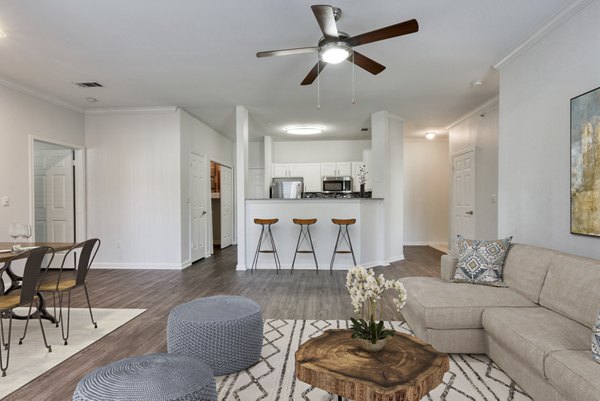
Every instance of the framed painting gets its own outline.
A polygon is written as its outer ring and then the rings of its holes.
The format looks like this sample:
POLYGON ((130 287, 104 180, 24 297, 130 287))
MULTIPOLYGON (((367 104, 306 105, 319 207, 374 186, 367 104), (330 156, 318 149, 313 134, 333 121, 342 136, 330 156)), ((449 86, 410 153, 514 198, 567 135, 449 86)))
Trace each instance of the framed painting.
POLYGON ((570 187, 571 211, 571 233, 592 236, 600 236, 600 87, 571 99, 571 183, 570 187))

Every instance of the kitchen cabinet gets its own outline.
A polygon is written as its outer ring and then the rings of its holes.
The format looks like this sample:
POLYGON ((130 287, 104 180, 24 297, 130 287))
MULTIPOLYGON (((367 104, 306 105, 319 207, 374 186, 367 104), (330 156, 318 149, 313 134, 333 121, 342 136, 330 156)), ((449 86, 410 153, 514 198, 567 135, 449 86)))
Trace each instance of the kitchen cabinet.
POLYGON ((337 163, 330 162, 326 163, 321 163, 321 177, 330 176, 352 176, 352 162, 339 162, 337 163))
POLYGON ((321 174, 320 176, 321 167, 321 163, 295 163, 291 164, 273 163, 273 177, 302 177, 304 182, 304 192, 321 192, 321 174))

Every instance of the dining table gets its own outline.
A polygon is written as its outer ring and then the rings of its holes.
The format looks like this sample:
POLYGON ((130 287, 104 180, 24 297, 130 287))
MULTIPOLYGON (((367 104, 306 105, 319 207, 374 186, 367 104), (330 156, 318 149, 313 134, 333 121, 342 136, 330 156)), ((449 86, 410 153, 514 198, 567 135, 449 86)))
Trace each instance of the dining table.
MULTIPOLYGON (((13 261, 25 258, 27 254, 25 250, 19 250, 13 251, 13 246, 18 245, 22 247, 40 247, 45 246, 53 248, 56 253, 67 251, 77 244, 76 243, 56 242, 23 242, 25 243, 0 242, 0 264, 4 264, 0 268, 0 272, 5 272, 10 280, 10 285, 6 290, 4 280, 0 279, 0 289, 4 295, 8 294, 21 288, 22 277, 13 271, 12 264, 13 261)), ((42 293, 37 294, 40 300, 37 312, 40 313, 41 318, 51 321, 53 323, 57 323, 56 317, 47 311, 46 304, 42 293)), ((13 318, 23 320, 28 318, 28 316, 13 314, 13 318)))

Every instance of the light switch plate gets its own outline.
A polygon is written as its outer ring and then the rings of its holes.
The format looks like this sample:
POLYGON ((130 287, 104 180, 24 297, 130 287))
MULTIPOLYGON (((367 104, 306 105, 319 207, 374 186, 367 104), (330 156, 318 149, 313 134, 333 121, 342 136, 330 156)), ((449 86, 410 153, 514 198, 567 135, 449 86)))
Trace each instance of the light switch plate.
POLYGON ((7 195, 3 196, 2 197, 1 202, 3 207, 7 207, 10 206, 10 200, 9 196, 5 196, 7 195))

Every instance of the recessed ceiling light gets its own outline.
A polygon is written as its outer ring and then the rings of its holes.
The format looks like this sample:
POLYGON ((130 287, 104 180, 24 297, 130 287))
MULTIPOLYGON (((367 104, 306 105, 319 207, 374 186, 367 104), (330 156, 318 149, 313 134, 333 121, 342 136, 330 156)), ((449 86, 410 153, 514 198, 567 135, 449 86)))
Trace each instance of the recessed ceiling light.
POLYGON ((91 97, 87 97, 86 100, 91 103, 95 103, 98 102, 98 99, 91 97))
POLYGON ((0 39, 3 39, 7 37, 7 36, 6 32, 0 29, 0 39))
POLYGON ((479 87, 483 85, 484 83, 484 81, 476 80, 478 81, 475 81, 471 82, 471 86, 474 87, 479 87))
POLYGON ((310 126, 295 126, 293 127, 287 127, 283 130, 288 134, 299 135, 309 135, 320 134, 324 132, 324 130, 322 127, 310 126))
POLYGON ((436 133, 434 132, 428 132, 427 134, 426 132, 425 138, 429 140, 433 140, 436 136, 436 133))

